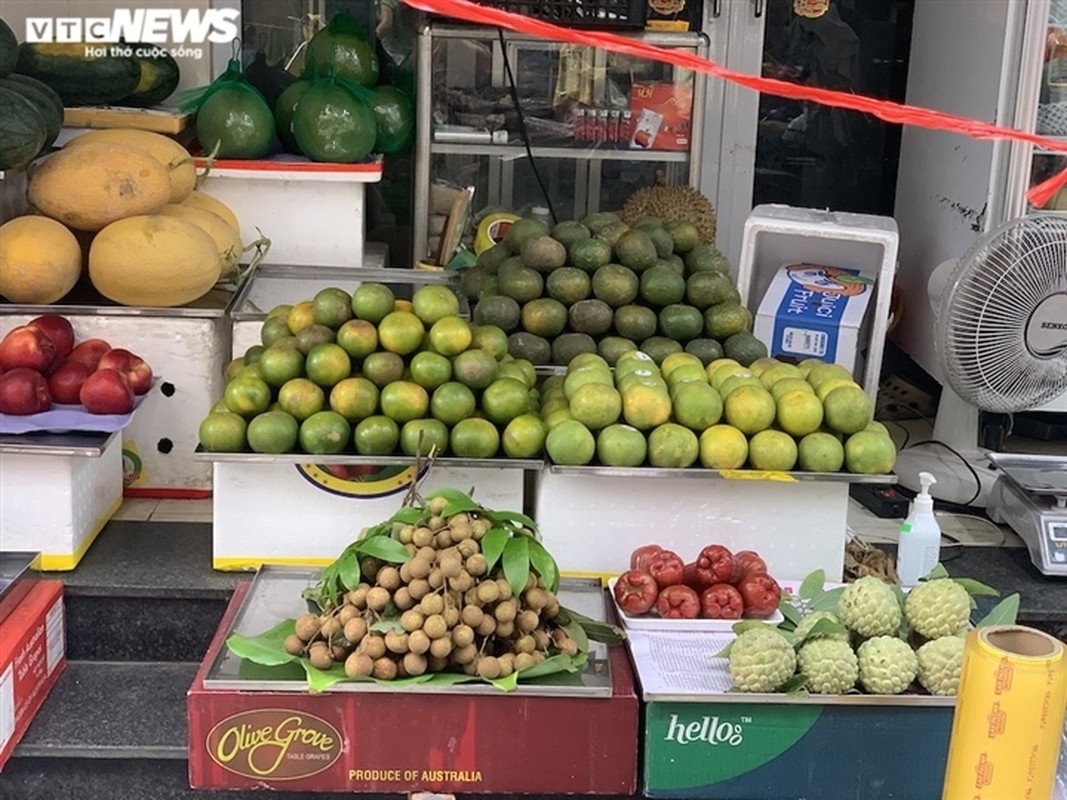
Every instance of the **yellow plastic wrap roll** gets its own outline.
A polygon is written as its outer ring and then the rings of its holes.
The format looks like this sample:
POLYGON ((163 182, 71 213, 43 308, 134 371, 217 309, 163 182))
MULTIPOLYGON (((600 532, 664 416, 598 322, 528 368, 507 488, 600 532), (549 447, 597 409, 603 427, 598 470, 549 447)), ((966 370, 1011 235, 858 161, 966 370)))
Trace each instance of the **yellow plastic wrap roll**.
POLYGON ((970 632, 965 647, 959 691, 954 716, 942 800, 1047 800, 1052 794, 1067 703, 1067 662, 1063 643, 1039 630, 1012 625, 980 628, 970 632))
POLYGON ((495 244, 503 240, 512 222, 521 218, 517 215, 505 212, 498 212, 486 216, 479 225, 477 230, 474 247, 475 253, 479 255, 490 248, 495 244))

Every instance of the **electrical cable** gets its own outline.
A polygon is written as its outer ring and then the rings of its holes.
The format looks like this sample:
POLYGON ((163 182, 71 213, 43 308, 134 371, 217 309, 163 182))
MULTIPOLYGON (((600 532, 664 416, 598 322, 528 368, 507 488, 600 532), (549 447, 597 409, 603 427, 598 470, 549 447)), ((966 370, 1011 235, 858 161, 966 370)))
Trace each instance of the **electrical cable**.
POLYGON ((497 30, 502 52, 503 62, 512 100, 514 104, 517 115, 519 127, 528 160, 549 211, 553 224, 559 222, 554 207, 531 149, 524 115, 520 101, 516 84, 507 52, 507 47, 503 28, 498 27, 497 30))
POLYGON ((982 486, 981 480, 977 472, 967 459, 953 447, 942 441, 933 439, 923 441, 912 444, 909 449, 913 449, 925 445, 936 445, 944 448, 956 456, 964 465, 971 474, 975 482, 976 488, 974 494, 962 505, 969 506, 978 499, 981 494, 982 486))

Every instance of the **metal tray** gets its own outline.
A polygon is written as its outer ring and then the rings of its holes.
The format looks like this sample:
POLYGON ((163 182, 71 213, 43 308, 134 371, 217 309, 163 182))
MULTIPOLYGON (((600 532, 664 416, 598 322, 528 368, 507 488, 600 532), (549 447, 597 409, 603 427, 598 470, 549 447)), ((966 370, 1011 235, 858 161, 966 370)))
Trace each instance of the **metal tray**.
MULTIPOLYGON (((330 286, 350 287, 356 284, 374 282, 388 284, 397 295, 409 299, 414 287, 429 284, 458 286, 458 274, 454 272, 436 272, 390 268, 314 267, 270 264, 259 266, 245 281, 232 304, 231 316, 235 321, 260 320, 277 304, 287 302, 294 302, 313 293, 312 289, 330 286)), ((460 315, 469 315, 469 305, 460 294, 460 315)))
POLYGON ((41 553, 22 551, 0 551, 0 624, 15 609, 32 587, 37 575, 32 566, 41 553))
MULTIPOLYGON (((307 604, 301 597, 302 590, 315 584, 321 571, 304 567, 264 566, 257 573, 225 638, 235 633, 251 636, 260 634, 287 618, 295 617, 307 610, 307 604)), ((203 686, 210 690, 264 691, 304 693, 308 691, 305 673, 298 664, 268 667, 247 662, 232 654, 224 644, 210 666, 203 686)), ((591 641, 589 659, 582 671, 548 676, 535 682, 521 683, 513 694, 528 696, 566 696, 589 697, 612 696, 612 679, 606 645, 591 641)), ((607 600, 598 579, 562 579, 559 597, 562 604, 597 620, 607 620, 607 600)), ((405 686, 403 692, 500 695, 500 691, 488 684, 475 682, 451 686, 405 686)), ((397 692, 387 685, 361 681, 337 683, 330 692, 397 692)))
MULTIPOLYGON (((296 465, 317 464, 392 466, 413 467, 416 459, 406 455, 369 456, 352 453, 329 455, 317 455, 305 453, 267 454, 252 453, 208 452, 198 446, 192 457, 195 461, 258 464, 292 464, 296 465)), ((540 470, 544 465, 543 459, 513 459, 505 458, 473 459, 441 457, 434 460, 433 466, 459 468, 508 468, 530 470, 540 470)))
POLYGON ((121 432, 66 432, 64 433, 32 433, 0 435, 0 455, 25 455, 100 458, 115 436, 121 436, 121 432))
POLYGON ((994 453, 989 453, 988 457, 991 462, 1022 488, 1029 492, 1040 494, 1051 494, 1057 496, 1067 495, 1067 456, 1052 456, 994 453))
POLYGON ((896 474, 873 475, 862 475, 840 472, 831 473, 794 471, 786 472, 771 472, 748 469, 728 470, 717 470, 702 468, 609 467, 596 465, 584 466, 568 466, 548 464, 549 472, 556 475, 611 477, 686 479, 713 480, 752 480, 786 482, 784 483, 817 481, 845 483, 896 484, 899 478, 896 474))

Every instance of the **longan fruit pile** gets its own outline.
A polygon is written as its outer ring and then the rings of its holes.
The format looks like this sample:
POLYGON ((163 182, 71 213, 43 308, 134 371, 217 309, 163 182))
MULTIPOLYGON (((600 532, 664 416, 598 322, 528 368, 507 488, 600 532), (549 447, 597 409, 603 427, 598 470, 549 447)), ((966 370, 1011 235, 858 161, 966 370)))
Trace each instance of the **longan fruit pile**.
POLYGON ((361 563, 363 582, 346 592, 340 605, 322 614, 305 613, 296 620, 295 632, 283 644, 289 654, 306 656, 314 667, 325 670, 343 662, 346 676, 386 680, 457 670, 491 680, 535 666, 556 653, 578 655, 578 644, 562 629, 551 624, 561 610, 557 598, 536 573, 528 573, 523 591, 516 596, 500 568, 490 570, 480 545, 492 522, 474 513, 461 512, 444 519, 440 514, 447 505, 443 498, 434 498, 427 506, 429 516, 423 525, 403 525, 396 535, 412 557, 398 566, 364 558, 361 563), (370 626, 389 617, 399 624, 387 632, 372 631, 370 626))

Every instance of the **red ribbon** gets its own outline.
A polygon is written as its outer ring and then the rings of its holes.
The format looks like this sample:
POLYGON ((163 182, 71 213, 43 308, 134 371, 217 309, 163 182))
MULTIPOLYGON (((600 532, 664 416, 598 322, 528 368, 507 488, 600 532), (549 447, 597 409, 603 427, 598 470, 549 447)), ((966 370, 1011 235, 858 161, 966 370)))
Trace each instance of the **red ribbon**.
MULTIPOLYGON (((736 72, 689 52, 664 48, 608 32, 561 27, 541 20, 461 0, 403 0, 407 5, 420 10, 474 23, 504 28, 534 37, 597 48, 645 59, 657 61, 708 74, 765 94, 866 113, 890 123, 903 124, 964 135, 981 140, 1010 140, 1028 143, 1036 147, 1067 154, 1067 142, 1044 137, 1024 131, 916 106, 736 72)), ((1028 190, 1027 198, 1034 207, 1042 208, 1067 182, 1067 169, 1028 190)))

